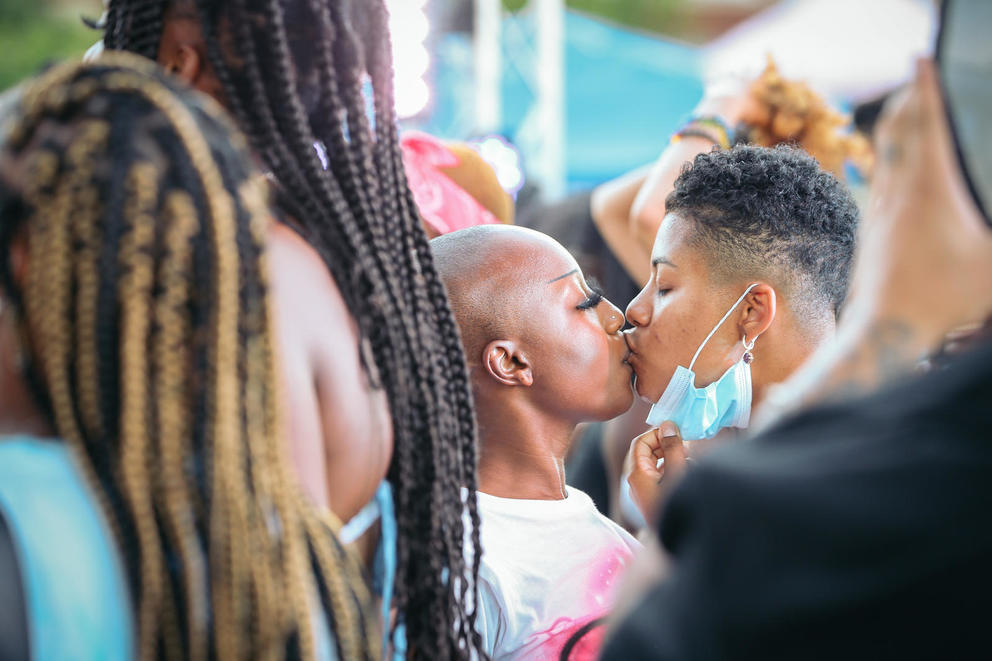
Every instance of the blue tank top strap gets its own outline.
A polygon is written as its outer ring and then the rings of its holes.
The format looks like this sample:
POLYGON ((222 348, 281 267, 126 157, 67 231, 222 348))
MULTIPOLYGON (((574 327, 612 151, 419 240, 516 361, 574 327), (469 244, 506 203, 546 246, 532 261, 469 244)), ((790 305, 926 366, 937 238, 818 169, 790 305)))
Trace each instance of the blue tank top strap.
POLYGON ((66 658, 120 660, 133 658, 135 646, 132 607, 119 554, 110 530, 82 476, 70 449, 63 442, 25 437, 0 438, 0 506, 9 525, 22 574, 32 660, 43 661, 66 658))
POLYGON ((391 484, 387 480, 383 480, 376 491, 375 498, 380 514, 380 541, 374 558, 373 577, 373 586, 382 598, 382 617, 385 624, 383 644, 384 658, 389 659, 388 652, 392 648, 392 661, 401 661, 406 658, 406 645, 405 626, 400 616, 390 637, 391 611, 396 582, 398 530, 391 484))

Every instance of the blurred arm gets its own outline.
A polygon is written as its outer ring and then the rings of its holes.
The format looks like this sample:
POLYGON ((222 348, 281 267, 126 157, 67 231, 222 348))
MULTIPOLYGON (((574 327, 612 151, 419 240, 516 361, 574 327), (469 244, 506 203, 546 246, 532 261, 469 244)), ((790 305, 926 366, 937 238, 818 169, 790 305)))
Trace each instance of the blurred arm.
POLYGON ((640 284, 646 282, 650 275, 650 245, 646 249, 631 231, 629 221, 634 200, 647 178, 653 166, 647 165, 598 186, 593 192, 591 200, 591 215, 600 234, 614 255, 634 281, 640 284))

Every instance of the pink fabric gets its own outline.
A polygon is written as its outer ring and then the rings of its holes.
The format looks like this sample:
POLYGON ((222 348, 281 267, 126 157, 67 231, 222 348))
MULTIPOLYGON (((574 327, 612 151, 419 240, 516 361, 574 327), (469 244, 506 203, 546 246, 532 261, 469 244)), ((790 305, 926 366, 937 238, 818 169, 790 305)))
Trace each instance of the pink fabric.
MULTIPOLYGON (((616 592, 625 569, 632 562, 633 554, 627 546, 618 546, 612 549, 595 564, 586 578, 585 603, 584 607, 588 615, 580 618, 558 618, 548 629, 535 633, 528 642, 535 645, 531 653, 533 661, 557 661, 569 640, 593 620, 606 618, 616 600, 616 592)), ((596 661, 603 644, 606 627, 604 621, 592 628, 576 642, 569 655, 569 661, 596 661)))
POLYGON ((440 235, 467 227, 478 225, 500 223, 497 218, 437 168, 458 166, 459 159, 437 139, 425 133, 413 131, 404 133, 401 139, 402 156, 406 175, 419 211, 424 220, 440 235))

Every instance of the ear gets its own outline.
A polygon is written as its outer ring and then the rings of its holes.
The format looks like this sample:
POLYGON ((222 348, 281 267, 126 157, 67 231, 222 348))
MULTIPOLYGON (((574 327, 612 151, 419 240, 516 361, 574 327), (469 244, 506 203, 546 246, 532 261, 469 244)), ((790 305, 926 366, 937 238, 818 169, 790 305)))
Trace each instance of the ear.
POLYGON ((160 64, 168 71, 182 80, 191 87, 196 87, 203 70, 205 62, 194 45, 184 40, 173 40, 169 42, 163 42, 159 55, 160 64))
POLYGON ((516 343, 510 340, 495 340, 486 345, 482 358, 482 365, 486 372, 502 385, 530 387, 533 383, 533 374, 528 360, 516 343))
POLYGON ((212 93, 214 84, 212 73, 206 53, 206 46, 198 18, 193 14, 167 12, 163 25, 157 58, 158 63, 169 72, 183 80, 186 84, 208 94, 212 93))
POLYGON ((738 328, 741 336, 746 338, 748 342, 755 340, 770 327, 775 318, 777 297, 775 291, 771 286, 764 283, 759 283, 751 289, 741 304, 741 314, 738 328))

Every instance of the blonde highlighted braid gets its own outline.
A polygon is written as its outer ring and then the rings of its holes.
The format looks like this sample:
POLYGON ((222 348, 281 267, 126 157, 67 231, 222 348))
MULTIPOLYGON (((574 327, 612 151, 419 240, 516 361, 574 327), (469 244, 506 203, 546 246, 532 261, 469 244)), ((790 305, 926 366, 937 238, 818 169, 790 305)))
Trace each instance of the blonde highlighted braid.
POLYGON ((341 659, 378 659, 379 625, 357 563, 338 542, 334 517, 311 510, 290 475, 279 423, 264 252, 268 213, 262 182, 251 169, 245 143, 207 99, 173 88, 146 59, 110 52, 94 62, 57 68, 27 89, 12 124, 5 127, 0 172, 24 175, 0 177, 0 274, 5 292, 23 314, 30 352, 27 377, 60 436, 75 449, 116 534, 126 562, 137 616, 140 658, 315 658, 325 621, 341 659), (8 262, 12 240, 23 233, 28 243, 28 262, 23 284, 15 279, 8 262))

